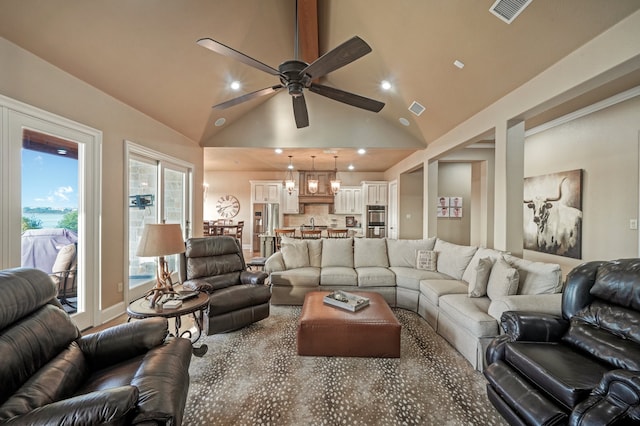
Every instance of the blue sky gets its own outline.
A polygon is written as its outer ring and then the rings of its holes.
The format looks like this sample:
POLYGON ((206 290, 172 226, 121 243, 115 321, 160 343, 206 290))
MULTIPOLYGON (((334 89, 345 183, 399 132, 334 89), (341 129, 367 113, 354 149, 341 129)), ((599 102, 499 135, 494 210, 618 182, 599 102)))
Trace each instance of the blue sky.
POLYGON ((78 161, 58 155, 53 155, 35 151, 22 149, 22 207, 78 208, 78 161))

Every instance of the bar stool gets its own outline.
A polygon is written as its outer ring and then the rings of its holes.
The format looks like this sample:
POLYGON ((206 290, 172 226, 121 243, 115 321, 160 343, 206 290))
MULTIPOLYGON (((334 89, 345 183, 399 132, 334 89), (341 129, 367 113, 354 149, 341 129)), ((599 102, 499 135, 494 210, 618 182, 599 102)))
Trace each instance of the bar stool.
POLYGON ((348 230, 346 229, 336 229, 330 228, 328 229, 327 230, 327 234, 328 238, 347 238, 348 236, 348 230))
POLYGON ((302 230, 301 232, 303 240, 304 239, 317 239, 321 238, 321 230, 302 230))

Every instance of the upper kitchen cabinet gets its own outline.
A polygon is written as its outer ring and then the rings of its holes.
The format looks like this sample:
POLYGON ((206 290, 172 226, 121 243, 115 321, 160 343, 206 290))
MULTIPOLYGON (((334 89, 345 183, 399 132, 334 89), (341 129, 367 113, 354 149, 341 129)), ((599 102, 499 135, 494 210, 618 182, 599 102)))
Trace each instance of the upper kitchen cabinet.
POLYGON ((363 201, 365 205, 380 205, 384 206, 387 205, 387 201, 388 183, 385 181, 366 181, 362 183, 363 201))
POLYGON ((290 194, 287 190, 283 190, 283 204, 282 213, 287 214, 297 214, 301 213, 298 193, 299 187, 297 184, 296 187, 290 194))
POLYGON ((252 203, 280 203, 280 200, 282 188, 282 181, 250 181, 252 198, 252 203))
POLYGON ((335 196, 334 213, 337 214, 363 214, 362 191, 362 187, 357 187, 347 186, 341 188, 335 196))

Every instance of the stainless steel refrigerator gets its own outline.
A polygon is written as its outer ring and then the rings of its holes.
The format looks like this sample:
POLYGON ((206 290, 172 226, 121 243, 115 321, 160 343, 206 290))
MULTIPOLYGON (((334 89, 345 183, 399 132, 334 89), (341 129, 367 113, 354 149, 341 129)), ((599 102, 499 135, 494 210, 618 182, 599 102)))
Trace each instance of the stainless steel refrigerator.
POLYGON ((266 203, 264 204, 253 204, 253 244, 254 250, 260 247, 261 241, 259 237, 261 235, 266 235, 275 236, 275 229, 279 228, 279 204, 266 203))

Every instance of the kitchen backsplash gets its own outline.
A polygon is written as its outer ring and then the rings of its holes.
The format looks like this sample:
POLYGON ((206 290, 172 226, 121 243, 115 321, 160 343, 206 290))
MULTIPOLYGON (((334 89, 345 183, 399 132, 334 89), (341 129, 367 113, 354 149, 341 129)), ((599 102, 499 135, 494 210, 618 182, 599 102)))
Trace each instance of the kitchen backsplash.
POLYGON ((322 226, 338 228, 346 228, 346 216, 353 216, 356 222, 356 226, 360 228, 362 215, 357 215, 329 214, 329 205, 323 204, 307 204, 305 207, 305 214, 284 214, 283 222, 283 227, 298 227, 302 225, 310 225, 312 216, 314 219, 314 224, 317 226, 322 226))

